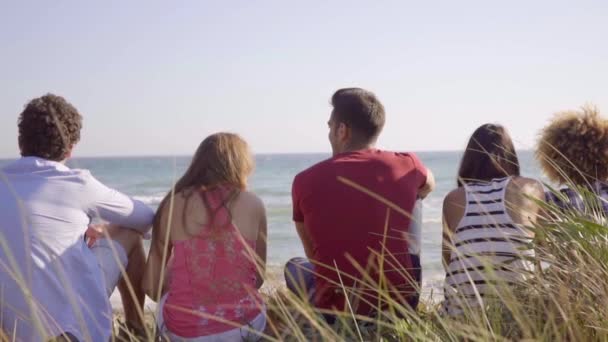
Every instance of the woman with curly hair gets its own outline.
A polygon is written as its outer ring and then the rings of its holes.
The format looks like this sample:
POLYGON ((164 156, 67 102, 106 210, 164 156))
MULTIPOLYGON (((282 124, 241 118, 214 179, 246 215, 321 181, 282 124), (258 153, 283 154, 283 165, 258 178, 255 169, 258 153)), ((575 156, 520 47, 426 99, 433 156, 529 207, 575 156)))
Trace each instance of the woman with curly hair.
POLYGON ((608 199, 608 120, 601 117, 597 109, 591 106, 585 106, 577 111, 566 111, 557 113, 553 120, 541 131, 536 151, 536 156, 545 175, 552 181, 560 185, 562 189, 558 191, 553 190, 546 192, 546 200, 561 210, 573 210, 589 212, 598 212, 604 215, 608 214, 608 202, 599 198, 608 199), (595 196, 585 196, 591 193, 595 196))

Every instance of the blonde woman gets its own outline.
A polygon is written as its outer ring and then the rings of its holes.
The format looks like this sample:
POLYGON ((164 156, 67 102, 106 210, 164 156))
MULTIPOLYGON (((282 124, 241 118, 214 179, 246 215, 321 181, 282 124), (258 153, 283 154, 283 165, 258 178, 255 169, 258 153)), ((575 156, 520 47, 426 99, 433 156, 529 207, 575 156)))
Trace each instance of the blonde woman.
POLYGON ((228 341, 257 338, 266 325, 265 311, 258 289, 262 285, 266 256, 266 217, 263 202, 254 194, 247 191, 247 180, 253 168, 253 160, 246 142, 236 134, 219 133, 210 136, 203 141, 196 152, 188 169, 161 203, 156 214, 151 248, 144 277, 144 287, 148 296, 160 302, 157 323, 161 332, 173 341, 228 341), (163 282, 162 269, 166 264, 167 282, 163 282), (169 251, 170 257, 164 255, 165 250, 169 251))

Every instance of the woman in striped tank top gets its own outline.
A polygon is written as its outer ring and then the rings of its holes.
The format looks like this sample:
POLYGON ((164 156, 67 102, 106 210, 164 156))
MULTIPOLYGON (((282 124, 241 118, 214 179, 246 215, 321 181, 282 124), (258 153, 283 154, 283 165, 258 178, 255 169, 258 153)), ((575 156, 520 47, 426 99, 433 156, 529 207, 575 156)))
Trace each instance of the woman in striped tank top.
POLYGON ((445 297, 444 307, 449 315, 458 315, 476 308, 484 307, 484 297, 491 297, 499 285, 522 282, 533 269, 533 263, 527 259, 534 256, 534 252, 530 245, 534 236, 533 232, 528 228, 534 225, 540 212, 540 208, 533 198, 543 199, 543 186, 538 181, 520 176, 520 169, 518 159, 510 137, 502 126, 491 124, 484 124, 476 130, 470 140, 462 159, 457 180, 458 188, 450 192, 445 198, 443 209, 444 227, 443 258, 446 275, 444 291, 445 297))

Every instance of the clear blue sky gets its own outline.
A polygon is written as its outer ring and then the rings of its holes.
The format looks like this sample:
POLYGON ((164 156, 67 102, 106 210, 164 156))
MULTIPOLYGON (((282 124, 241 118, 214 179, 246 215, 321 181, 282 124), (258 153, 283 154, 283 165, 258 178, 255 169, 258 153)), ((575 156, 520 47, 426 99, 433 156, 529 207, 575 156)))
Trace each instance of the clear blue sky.
POLYGON ((0 5, 0 158, 17 156, 16 119, 26 101, 49 91, 63 95, 77 107, 85 117, 82 139, 75 152, 75 156, 190 154, 207 134, 222 130, 238 132, 248 140, 256 152, 312 152, 329 151, 326 122, 330 111, 329 98, 336 88, 358 85, 376 92, 387 108, 387 125, 378 144, 382 147, 401 150, 461 150, 475 127, 488 121, 505 124, 519 147, 532 148, 538 131, 554 112, 593 102, 608 115, 608 1, 368 1, 364 2, 344 1, 29 1, 3 1, 0 5))

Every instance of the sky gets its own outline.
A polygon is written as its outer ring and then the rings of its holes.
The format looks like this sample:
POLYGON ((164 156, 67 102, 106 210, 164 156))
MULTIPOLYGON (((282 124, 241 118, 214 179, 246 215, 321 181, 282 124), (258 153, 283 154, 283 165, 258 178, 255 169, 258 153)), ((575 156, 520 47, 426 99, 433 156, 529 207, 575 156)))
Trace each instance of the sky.
POLYGON ((330 95, 338 88, 356 86, 373 91, 385 105, 388 121, 377 145, 382 148, 405 151, 461 150, 476 127, 487 122, 505 124, 518 148, 533 148, 539 131, 557 111, 577 108, 591 102, 608 114, 608 1, 322 1, 49 1, 0 1, 0 158, 18 156, 16 120, 26 101, 49 92, 61 95, 77 107, 85 119, 81 139, 73 156, 190 155, 206 136, 219 130, 240 133, 258 153, 330 152, 327 139, 330 95))

